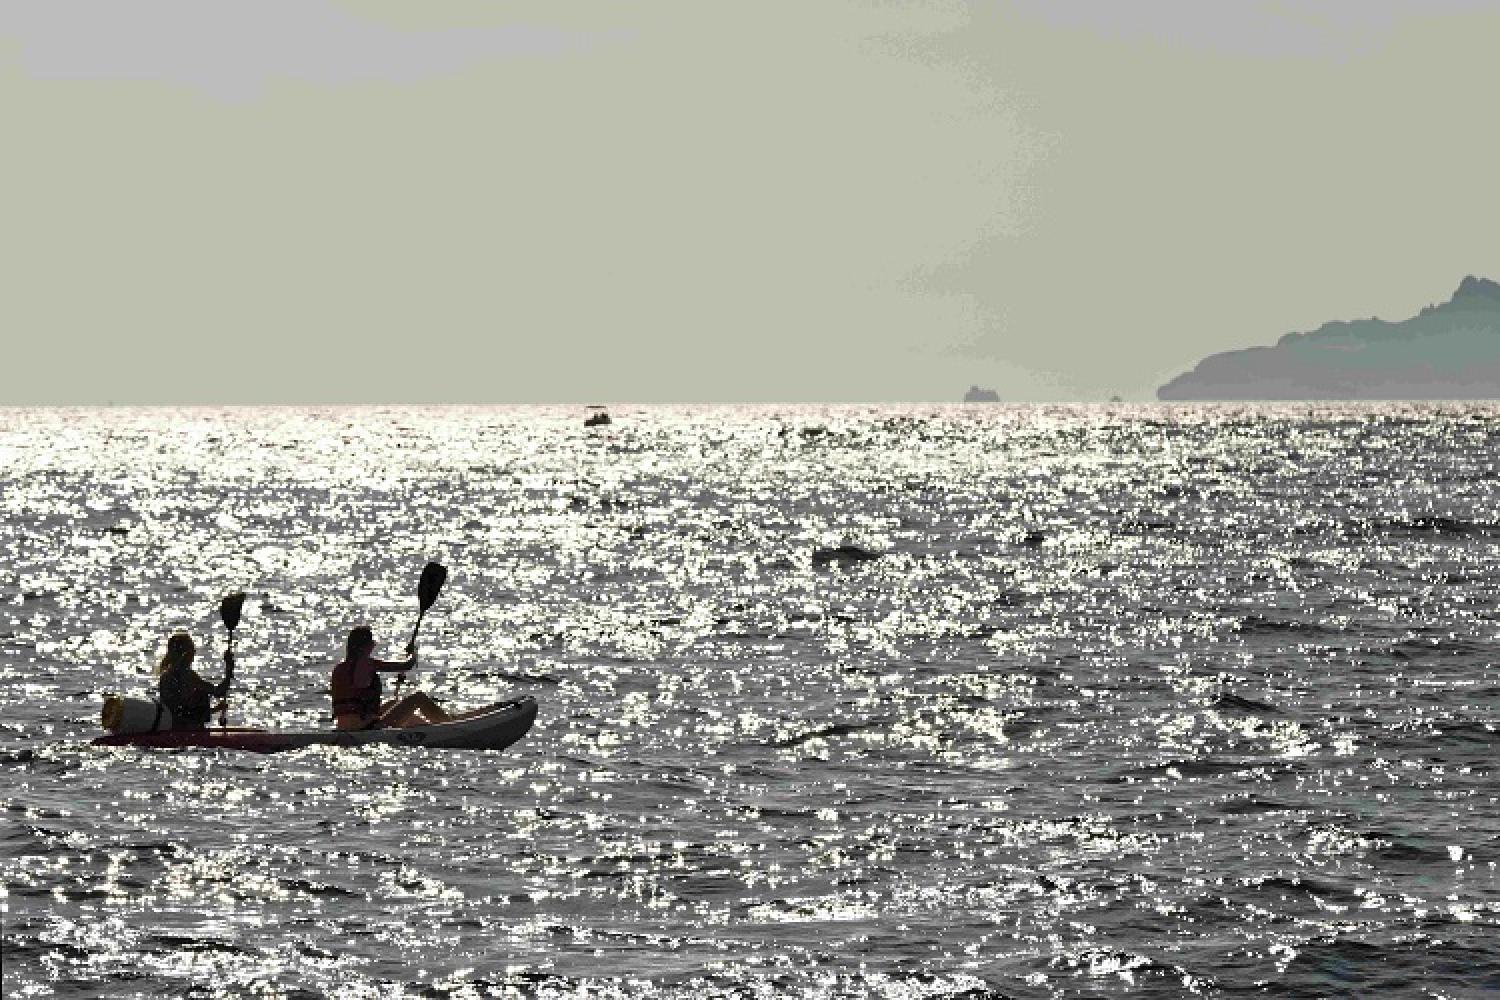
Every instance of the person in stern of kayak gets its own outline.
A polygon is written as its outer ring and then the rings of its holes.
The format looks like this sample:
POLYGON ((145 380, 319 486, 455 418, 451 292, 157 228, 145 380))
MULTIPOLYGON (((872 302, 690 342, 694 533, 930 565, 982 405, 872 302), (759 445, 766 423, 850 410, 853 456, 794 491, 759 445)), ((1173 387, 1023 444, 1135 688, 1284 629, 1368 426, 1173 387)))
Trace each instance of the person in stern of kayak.
POLYGON ((397 662, 379 660, 372 657, 376 643, 369 627, 359 625, 348 634, 345 659, 334 668, 332 678, 333 717, 338 730, 397 728, 453 721, 472 713, 453 715, 444 710, 425 693, 415 692, 397 701, 382 702, 381 672, 404 672, 416 665, 415 652, 408 646, 408 659, 397 662))
POLYGON ((159 697, 163 706, 172 714, 172 729, 204 729, 210 720, 213 698, 225 698, 232 680, 234 665, 233 655, 227 650, 224 655, 225 675, 218 685, 211 684, 191 668, 197 650, 192 638, 184 632, 176 632, 169 637, 166 651, 157 668, 159 697))

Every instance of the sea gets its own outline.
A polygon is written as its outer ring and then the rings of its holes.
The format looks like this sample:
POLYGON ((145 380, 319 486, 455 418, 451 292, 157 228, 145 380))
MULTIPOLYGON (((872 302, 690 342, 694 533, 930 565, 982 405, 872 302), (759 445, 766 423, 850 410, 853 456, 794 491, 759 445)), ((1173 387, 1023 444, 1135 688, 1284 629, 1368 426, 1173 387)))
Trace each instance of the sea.
POLYGON ((1500 405, 1361 404, 610 406, 611 424, 586 428, 583 407, 0 408, 0 948, 4 998, 651 998, 1476 997, 1500 995, 1500 783, 1495 776, 1500 705, 1500 405), (209 679, 221 676, 220 597, 246 591, 228 722, 283 730, 329 727, 329 674, 351 625, 372 625, 385 656, 397 657, 417 619, 417 579, 429 559, 449 567, 448 585, 424 619, 413 685, 455 710, 529 694, 541 705, 533 731, 507 751, 318 747, 280 754, 94 747, 107 695, 149 696, 167 635, 188 630, 209 679))

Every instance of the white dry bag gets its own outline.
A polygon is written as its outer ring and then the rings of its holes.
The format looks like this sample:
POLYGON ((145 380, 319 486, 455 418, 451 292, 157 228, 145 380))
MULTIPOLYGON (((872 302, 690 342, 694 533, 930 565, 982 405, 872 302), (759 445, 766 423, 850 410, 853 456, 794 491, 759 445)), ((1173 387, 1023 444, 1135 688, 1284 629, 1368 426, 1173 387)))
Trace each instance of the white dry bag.
POLYGON ((158 701, 120 696, 109 696, 105 700, 101 716, 101 725, 114 734, 130 734, 166 730, 172 728, 172 713, 158 701))

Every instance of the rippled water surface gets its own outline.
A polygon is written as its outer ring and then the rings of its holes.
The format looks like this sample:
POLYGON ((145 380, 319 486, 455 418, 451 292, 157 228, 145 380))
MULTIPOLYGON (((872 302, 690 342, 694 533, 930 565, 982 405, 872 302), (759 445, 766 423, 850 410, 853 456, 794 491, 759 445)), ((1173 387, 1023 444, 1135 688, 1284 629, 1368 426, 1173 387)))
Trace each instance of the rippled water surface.
POLYGON ((1124 995, 1475 996, 1500 990, 1500 787, 1495 778, 1500 635, 1500 408, 1390 407, 622 407, 611 427, 586 430, 576 408, 0 410, 0 852, 4 996, 398 996, 1087 997, 1124 995), (428 558, 450 566, 449 586, 425 623, 421 687, 457 707, 530 692, 542 703, 536 729, 505 753, 376 748, 254 755, 91 748, 103 695, 146 692, 166 633, 188 627, 210 677, 223 643, 218 597, 248 590, 231 721, 273 727, 326 726, 327 675, 349 625, 369 621, 393 654, 414 622, 416 576, 428 558))

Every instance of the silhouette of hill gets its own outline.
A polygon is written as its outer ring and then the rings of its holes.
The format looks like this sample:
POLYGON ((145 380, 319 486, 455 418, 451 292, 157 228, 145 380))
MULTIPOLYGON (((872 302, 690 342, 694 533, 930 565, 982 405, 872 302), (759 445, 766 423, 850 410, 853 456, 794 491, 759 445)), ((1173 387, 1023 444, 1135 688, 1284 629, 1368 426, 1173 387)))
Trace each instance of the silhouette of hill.
POLYGON ((1285 334, 1274 347, 1257 347, 1212 355, 1157 390, 1160 400, 1419 399, 1500 399, 1500 283, 1472 276, 1464 278, 1451 299, 1398 323, 1376 319, 1328 323, 1313 332, 1285 334))

